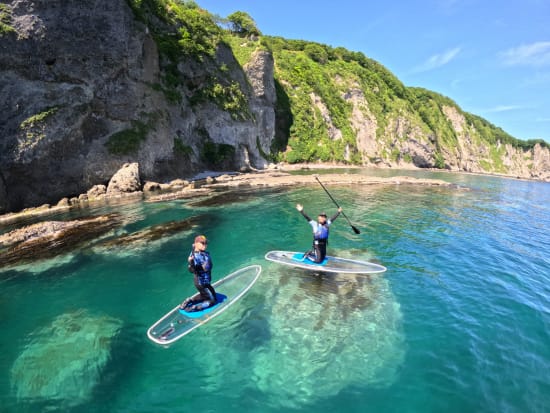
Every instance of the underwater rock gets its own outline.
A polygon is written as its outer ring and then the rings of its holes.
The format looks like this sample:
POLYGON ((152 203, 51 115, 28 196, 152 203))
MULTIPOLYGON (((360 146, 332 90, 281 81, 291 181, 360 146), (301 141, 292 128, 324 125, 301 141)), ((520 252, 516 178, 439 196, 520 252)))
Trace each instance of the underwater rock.
POLYGON ((254 379, 259 389, 267 394, 272 403, 278 407, 297 408, 334 395, 350 386, 388 386, 394 381, 396 373, 404 358, 404 341, 401 329, 401 312, 387 281, 381 277, 371 277, 364 275, 334 275, 299 271, 291 276, 286 272, 278 275, 274 272, 272 294, 266 298, 268 308, 273 308, 270 320, 270 341, 254 350, 253 361, 254 379))
MULTIPOLYGON (((208 197, 195 201, 189 202, 186 206, 195 207, 213 207, 222 206, 233 203, 247 202, 258 198, 258 190, 246 190, 243 189, 239 190, 227 191, 219 193, 215 193, 208 197)), ((283 189, 274 189, 270 190, 270 193, 282 192, 284 190, 283 189)))
POLYGON ((229 191, 227 192, 219 193, 204 199, 199 200, 188 203, 187 205, 193 207, 211 207, 222 206, 231 203, 244 202, 248 201, 257 197, 257 193, 250 191, 229 191))
POLYGON ((118 248, 131 246, 133 248, 141 246, 150 248, 149 243, 154 241, 165 240, 170 236, 174 235, 181 232, 190 230, 197 226, 204 217, 202 216, 193 216, 180 221, 172 221, 153 226, 146 229, 105 241, 98 245, 98 248, 104 248, 118 251, 118 248))
POLYGON ((40 259, 50 258, 65 252, 73 250, 83 244, 83 243, 107 232, 120 224, 120 220, 117 213, 70 221, 50 221, 34 224, 0 235, 0 267, 23 263, 40 259))
POLYGON ((11 384, 18 399, 37 400, 44 399, 61 401, 71 406, 80 404, 89 399, 95 386, 99 383, 103 369, 109 361, 113 339, 118 333, 122 325, 120 320, 105 316, 101 317, 91 316, 85 309, 74 312, 63 314, 54 319, 51 324, 32 333, 33 339, 24 349, 15 361, 11 370, 11 384))
POLYGON ((190 189, 186 188, 176 192, 172 192, 148 197, 145 201, 150 203, 155 202, 159 202, 170 201, 180 199, 186 199, 190 198, 201 197, 212 192, 212 189, 203 188, 195 189, 190 189))

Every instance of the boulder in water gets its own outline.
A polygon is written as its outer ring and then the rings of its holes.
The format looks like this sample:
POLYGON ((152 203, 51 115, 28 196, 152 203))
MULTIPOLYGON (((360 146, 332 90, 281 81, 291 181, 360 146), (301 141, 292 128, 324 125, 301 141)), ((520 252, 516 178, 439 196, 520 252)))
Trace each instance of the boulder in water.
POLYGON ((141 185, 139 173, 139 167, 138 163, 125 163, 113 176, 110 181, 107 188, 107 195, 109 196, 122 194, 136 192, 141 190, 141 185))

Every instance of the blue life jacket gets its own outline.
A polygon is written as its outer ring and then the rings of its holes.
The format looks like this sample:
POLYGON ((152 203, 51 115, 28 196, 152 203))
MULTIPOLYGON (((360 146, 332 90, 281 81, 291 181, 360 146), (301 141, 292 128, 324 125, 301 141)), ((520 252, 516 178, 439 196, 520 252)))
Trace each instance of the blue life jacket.
POLYGON ((322 225, 317 222, 312 220, 309 224, 313 227, 314 240, 327 240, 329 236, 329 231, 330 221, 328 221, 323 225, 322 225))

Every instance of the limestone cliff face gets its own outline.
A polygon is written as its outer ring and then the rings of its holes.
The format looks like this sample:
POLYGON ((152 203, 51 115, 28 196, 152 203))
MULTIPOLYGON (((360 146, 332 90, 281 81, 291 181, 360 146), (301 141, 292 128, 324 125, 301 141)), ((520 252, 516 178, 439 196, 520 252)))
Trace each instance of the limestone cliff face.
POLYGON ((352 105, 352 112, 350 120, 353 129, 356 135, 357 147, 361 154, 362 162, 366 164, 371 160, 376 163, 381 161, 381 149, 376 140, 377 126, 378 128, 376 117, 370 112, 369 107, 362 90, 358 85, 354 85, 342 96, 344 100, 352 105))
POLYGON ((482 173, 491 172, 514 176, 548 181, 550 177, 550 151, 536 143, 533 149, 525 150, 497 142, 496 146, 491 146, 481 141, 474 126, 468 124, 465 118, 455 107, 443 106, 442 110, 454 129, 457 139, 457 145, 445 149, 445 159, 452 170, 482 173))
MULTIPOLYGON (((106 184, 111 176, 126 162, 139 162, 141 178, 162 180, 191 173, 205 167, 201 151, 204 139, 235 146, 234 156, 227 164, 233 168, 244 166, 263 167, 263 161, 257 143, 267 152, 274 133, 274 102, 273 59, 266 53, 259 53, 244 72, 228 48, 220 45, 215 58, 230 68, 229 76, 236 79, 247 100, 249 117, 235 121, 226 111, 208 102, 192 105, 182 90, 183 98, 178 104, 170 101, 158 87, 162 76, 157 45, 146 26, 135 20, 133 12, 124 0, 97 0, 89 2, 74 0, 13 0, 5 2, 10 11, 10 26, 15 30, 0 35, 0 213, 46 202, 53 202, 64 196, 82 193, 95 184, 106 184), (135 140, 135 151, 109 150, 109 141, 118 132, 135 140)), ((208 72, 192 62, 181 61, 178 65, 182 77, 192 80, 208 77, 208 72)))
MULTIPOLYGON (((212 110, 211 104, 203 108, 196 109, 197 115, 203 120, 201 123, 211 139, 216 143, 228 144, 236 148, 236 167, 253 167, 262 168, 266 166, 267 162, 260 153, 269 154, 272 141, 275 135, 275 106, 276 98, 273 71, 273 59, 270 53, 258 51, 253 54, 251 59, 244 67, 244 73, 237 77, 242 89, 248 91, 249 109, 252 120, 242 121, 235 121, 228 112, 212 110)), ((224 50, 224 57, 219 60, 234 63, 234 58, 229 50, 224 50)))
MULTIPOLYGON (((531 149, 526 150, 498 142, 494 145, 489 144, 480 137, 480 132, 470 123, 456 106, 442 106, 441 111, 451 126, 454 134, 453 140, 444 144, 436 143, 435 132, 427 128, 413 111, 402 110, 398 113, 391 113, 386 116, 386 126, 381 134, 378 130, 379 126, 376 117, 369 111, 369 103, 360 87, 351 81, 341 96, 351 107, 351 115, 349 121, 355 135, 357 148, 361 156, 362 164, 395 167, 412 166, 422 168, 439 168, 444 167, 451 170, 479 173, 492 173, 523 178, 550 181, 550 149, 537 144, 531 149)), ((334 126, 326 105, 318 95, 311 94, 312 106, 316 107, 323 118, 330 140, 342 139, 342 132, 334 126)), ((346 84, 340 77, 339 85, 346 84)))

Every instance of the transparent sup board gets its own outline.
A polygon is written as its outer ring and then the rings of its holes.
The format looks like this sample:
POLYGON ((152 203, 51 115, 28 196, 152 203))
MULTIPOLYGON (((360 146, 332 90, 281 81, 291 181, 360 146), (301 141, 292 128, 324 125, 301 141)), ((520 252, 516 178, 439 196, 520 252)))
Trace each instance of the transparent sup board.
MULTIPOLYGON (((153 342, 164 345, 171 344, 202 325, 206 323, 226 310, 243 296, 252 287, 259 277, 262 269, 260 265, 252 265, 240 269, 228 275, 212 284, 216 291, 218 302, 217 304, 202 311, 188 312, 180 309, 178 305, 150 327, 147 332, 147 335, 153 342)), ((191 299, 195 299, 200 296, 197 292, 191 299)))
POLYGON ((304 252, 276 251, 270 251, 265 255, 265 259, 273 262, 299 268, 318 271, 339 273, 360 274, 373 274, 386 272, 387 268, 381 265, 369 262, 341 258, 328 256, 320 263, 316 263, 306 258, 304 252))

